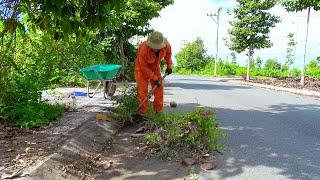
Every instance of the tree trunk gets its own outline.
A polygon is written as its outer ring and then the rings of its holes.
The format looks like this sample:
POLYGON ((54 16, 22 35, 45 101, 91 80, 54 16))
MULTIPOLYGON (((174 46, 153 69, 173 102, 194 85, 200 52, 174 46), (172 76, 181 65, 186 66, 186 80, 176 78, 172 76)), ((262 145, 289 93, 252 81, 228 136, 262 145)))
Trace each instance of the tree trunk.
POLYGON ((252 53, 251 47, 250 49, 249 47, 248 57, 247 70, 246 81, 249 81, 250 79, 250 64, 252 53))
POLYGON ((124 51, 123 42, 123 41, 121 38, 120 41, 118 45, 119 49, 121 64, 123 66, 127 65, 126 64, 126 59, 124 51))
POLYGON ((309 25, 310 13, 311 7, 309 7, 308 10, 307 25, 307 30, 305 44, 304 52, 304 56, 303 63, 301 71, 301 86, 304 86, 305 74, 305 65, 306 53, 307 49, 308 35, 309 25))

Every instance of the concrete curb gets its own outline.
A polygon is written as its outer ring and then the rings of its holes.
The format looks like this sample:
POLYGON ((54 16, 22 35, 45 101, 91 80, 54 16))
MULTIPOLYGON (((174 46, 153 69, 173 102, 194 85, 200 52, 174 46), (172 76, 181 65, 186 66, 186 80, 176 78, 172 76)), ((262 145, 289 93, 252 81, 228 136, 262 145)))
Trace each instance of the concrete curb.
POLYGON ((28 175, 22 179, 32 180, 53 179, 79 179, 78 175, 67 173, 65 172, 62 167, 68 165, 85 157, 90 154, 102 152, 115 133, 119 130, 120 126, 116 120, 112 120, 105 122, 99 121, 95 119, 92 115, 87 121, 83 123, 77 128, 73 132, 70 139, 55 153, 51 155, 28 171, 23 173, 28 175))
POLYGON ((262 84, 247 82, 242 81, 238 80, 228 80, 228 82, 234 83, 241 84, 249 86, 264 88, 269 89, 280 91, 283 91, 292 93, 302 95, 316 97, 320 97, 320 92, 307 90, 296 89, 292 88, 288 88, 276 86, 262 84))

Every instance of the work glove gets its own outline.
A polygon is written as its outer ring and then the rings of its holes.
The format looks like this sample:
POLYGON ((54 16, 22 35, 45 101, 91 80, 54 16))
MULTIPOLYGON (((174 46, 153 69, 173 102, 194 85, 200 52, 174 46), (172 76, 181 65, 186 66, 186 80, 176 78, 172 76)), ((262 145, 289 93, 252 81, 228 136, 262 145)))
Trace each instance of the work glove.
POLYGON ((172 74, 172 69, 171 68, 167 68, 165 72, 167 72, 165 73, 169 75, 172 74))
POLYGON ((157 80, 153 82, 154 84, 154 86, 158 87, 156 88, 160 87, 161 84, 159 80, 157 80))

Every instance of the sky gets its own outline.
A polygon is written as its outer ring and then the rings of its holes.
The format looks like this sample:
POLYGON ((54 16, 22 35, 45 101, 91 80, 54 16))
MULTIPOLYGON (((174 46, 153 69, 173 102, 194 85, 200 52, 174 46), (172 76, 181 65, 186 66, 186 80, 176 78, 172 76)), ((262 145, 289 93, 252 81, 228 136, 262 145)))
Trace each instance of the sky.
MULTIPOLYGON (((229 23, 233 17, 227 14, 227 10, 234 8, 237 4, 235 0, 175 0, 174 4, 167 7, 160 12, 160 17, 152 19, 150 22, 152 28, 163 33, 165 37, 169 40, 173 50, 173 54, 176 54, 183 46, 184 42, 188 42, 192 41, 197 37, 201 37, 204 41, 205 45, 208 50, 208 54, 215 56, 216 50, 216 24, 211 18, 207 16, 207 13, 214 13, 219 7, 223 7, 220 18, 219 39, 219 58, 231 60, 230 52, 222 39, 229 37, 227 32, 230 27, 229 23)), ((288 12, 282 7, 278 5, 269 11, 273 14, 281 17, 281 23, 279 23, 270 31, 270 39, 273 45, 271 48, 256 51, 254 57, 260 56, 264 61, 270 58, 276 58, 281 62, 285 61, 286 52, 288 39, 287 38, 288 33, 291 32, 296 34, 298 44, 297 45, 295 67, 301 67, 303 59, 304 48, 306 35, 307 10, 298 13, 288 12)), ((315 57, 320 56, 320 36, 318 31, 320 30, 320 12, 313 11, 312 9, 310 19, 309 34, 309 38, 307 46, 308 49, 306 59, 307 62, 315 57)), ((238 63, 244 65, 247 58, 244 53, 237 55, 238 63)))

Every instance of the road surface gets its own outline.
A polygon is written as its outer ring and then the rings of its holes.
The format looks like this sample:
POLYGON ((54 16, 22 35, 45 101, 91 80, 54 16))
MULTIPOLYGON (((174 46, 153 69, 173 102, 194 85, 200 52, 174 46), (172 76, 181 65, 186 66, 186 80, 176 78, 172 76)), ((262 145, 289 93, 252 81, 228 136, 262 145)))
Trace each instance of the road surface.
POLYGON ((177 102, 180 110, 184 110, 196 107, 199 103, 203 106, 216 108, 219 119, 219 126, 228 133, 228 138, 223 142, 228 146, 229 151, 216 158, 215 163, 219 166, 216 170, 209 172, 203 172, 199 174, 199 179, 273 179, 320 179, 320 101, 319 99, 259 88, 249 87, 226 82, 221 82, 208 78, 203 78, 173 75, 167 78, 166 83, 165 99, 167 103, 174 99, 177 102))

